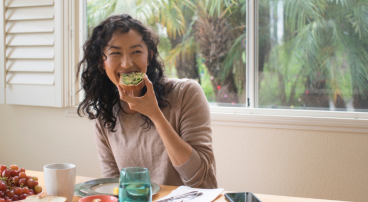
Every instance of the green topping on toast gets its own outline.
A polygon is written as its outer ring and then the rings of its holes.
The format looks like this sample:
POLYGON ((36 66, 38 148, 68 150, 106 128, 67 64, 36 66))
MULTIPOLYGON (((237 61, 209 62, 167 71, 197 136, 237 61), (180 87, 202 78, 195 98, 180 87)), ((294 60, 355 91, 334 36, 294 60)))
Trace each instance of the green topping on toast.
POLYGON ((121 74, 121 82, 119 83, 122 83, 126 85, 136 85, 142 81, 143 79, 144 73, 138 72, 134 72, 126 74, 121 74))

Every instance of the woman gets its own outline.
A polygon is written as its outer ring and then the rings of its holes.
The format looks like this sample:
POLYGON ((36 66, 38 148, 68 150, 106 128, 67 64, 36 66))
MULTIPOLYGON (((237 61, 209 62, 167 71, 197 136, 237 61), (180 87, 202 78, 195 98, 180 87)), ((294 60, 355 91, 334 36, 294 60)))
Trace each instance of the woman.
POLYGON ((157 47, 159 40, 157 36, 140 22, 127 14, 111 16, 93 29, 92 34, 84 46, 84 57, 78 66, 78 73, 82 70, 82 86, 85 93, 85 98, 78 107, 78 113, 82 112, 94 120, 94 126, 95 138, 103 177, 119 177, 120 170, 125 167, 148 167, 152 181, 159 184, 180 186, 181 185, 204 188, 217 188, 215 173, 215 161, 212 149, 212 143, 210 123, 210 113, 207 101, 202 89, 196 81, 185 79, 168 79, 163 76, 163 65, 159 57, 157 47), (119 77, 121 73, 140 72, 147 74, 144 78, 146 86, 141 91, 124 91, 119 85, 119 77))

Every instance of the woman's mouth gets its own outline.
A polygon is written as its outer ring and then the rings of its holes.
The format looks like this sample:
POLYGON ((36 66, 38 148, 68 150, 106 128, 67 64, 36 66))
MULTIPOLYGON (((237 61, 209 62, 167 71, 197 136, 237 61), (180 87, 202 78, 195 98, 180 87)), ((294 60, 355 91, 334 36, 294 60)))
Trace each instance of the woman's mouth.
POLYGON ((125 72, 120 72, 119 71, 118 76, 120 76, 123 74, 127 74, 135 72, 134 73, 140 72, 138 71, 127 71, 125 72))

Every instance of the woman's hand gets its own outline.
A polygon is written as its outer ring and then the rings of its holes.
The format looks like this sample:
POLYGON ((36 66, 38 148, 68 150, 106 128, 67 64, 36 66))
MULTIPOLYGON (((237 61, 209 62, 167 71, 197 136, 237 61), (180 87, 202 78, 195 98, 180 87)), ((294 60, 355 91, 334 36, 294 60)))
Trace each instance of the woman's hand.
POLYGON ((157 99, 156 99, 154 91, 152 82, 148 79, 147 75, 144 75, 144 79, 146 87, 147 87, 147 91, 145 95, 141 97, 133 97, 133 92, 123 90, 118 84, 117 86, 119 93, 120 99, 126 102, 131 110, 138 111, 138 112, 147 116, 152 120, 152 118, 156 115, 161 112, 158 106, 157 99))

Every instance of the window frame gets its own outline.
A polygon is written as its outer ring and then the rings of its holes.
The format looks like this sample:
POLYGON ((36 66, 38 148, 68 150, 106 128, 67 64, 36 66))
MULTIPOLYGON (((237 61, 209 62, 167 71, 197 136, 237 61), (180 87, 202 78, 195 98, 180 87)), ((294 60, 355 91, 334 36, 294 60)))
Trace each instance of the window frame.
MULTIPOLYGON (((246 55, 247 59, 246 68, 246 86, 247 92, 246 107, 228 107, 210 106, 212 126, 234 126, 249 127, 266 128, 295 129, 325 131, 353 132, 360 133, 368 133, 368 113, 362 112, 353 112, 305 110, 256 108, 256 102, 258 99, 258 82, 255 81, 258 69, 258 0, 247 0, 247 14, 246 18, 247 24, 247 44, 246 55)), ((80 34, 79 47, 82 47, 87 32, 86 27, 86 0, 79 0, 79 14, 80 34)), ((77 107, 69 107, 66 111, 66 116, 78 116, 76 112, 77 107)))

